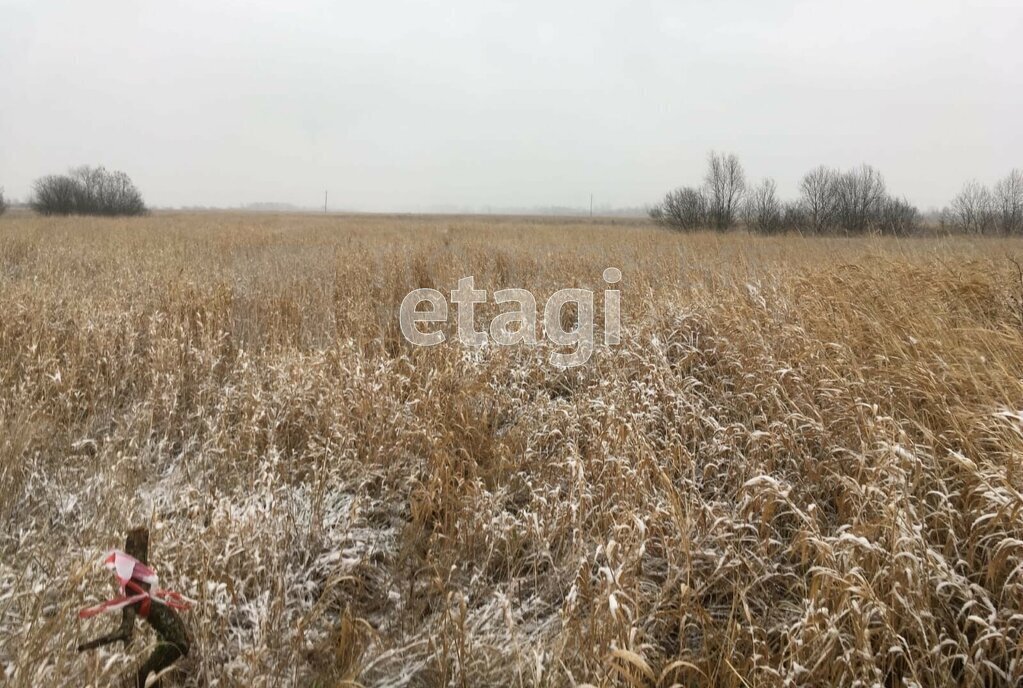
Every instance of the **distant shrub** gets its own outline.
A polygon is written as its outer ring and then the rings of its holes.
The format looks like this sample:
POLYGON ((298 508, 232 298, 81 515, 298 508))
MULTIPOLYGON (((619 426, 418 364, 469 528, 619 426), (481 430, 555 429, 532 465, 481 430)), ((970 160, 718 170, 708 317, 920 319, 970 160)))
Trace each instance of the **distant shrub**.
POLYGON ((887 192, 883 176, 872 166, 864 164, 858 168, 850 170, 840 175, 836 181, 836 223, 839 229, 848 234, 862 234, 868 232, 875 226, 887 197, 887 192))
POLYGON ((886 197, 881 205, 877 222, 878 233, 899 236, 906 236, 918 232, 920 228, 920 211, 905 199, 886 197))
POLYGON ((811 219, 811 215, 808 211, 806 204, 802 201, 787 201, 782 208, 782 223, 784 227, 801 233, 813 233, 817 231, 815 223, 811 219))
POLYGON ((752 231, 764 234, 775 234, 780 232, 784 229, 782 204, 777 198, 775 181, 765 178, 761 183, 747 193, 743 207, 743 215, 747 228, 752 231))
POLYGON ((807 173, 800 181, 800 214, 799 218, 805 226, 798 228, 809 233, 822 233, 831 229, 835 224, 838 207, 838 196, 837 192, 840 175, 838 171, 821 165, 807 173))
POLYGON ((650 217, 655 221, 664 226, 681 231, 692 231, 706 226, 707 220, 707 199, 701 191, 692 187, 683 187, 667 193, 661 203, 650 210, 650 217))
POLYGON ((994 198, 989 189, 974 180, 967 183, 960 192, 942 212, 942 225, 951 231, 969 234, 988 234, 993 232, 997 225, 994 198))
POLYGON ((4 188, 0 186, 0 215, 4 214, 7 209, 7 203, 5 199, 4 192, 4 188))
POLYGON ((66 175, 51 175, 40 178, 33 184, 33 196, 29 204, 35 211, 45 215, 72 215, 134 216, 146 214, 147 210, 141 195, 127 174, 119 171, 108 171, 102 167, 94 168, 83 166, 73 169, 66 175))
POLYGON ((997 183, 994 188, 993 201, 997 224, 1000 231, 1006 234, 1023 234, 1023 171, 1014 168, 1008 176, 997 183))
POLYGON ((821 166, 807 173, 800 182, 801 199, 808 231, 815 233, 835 231, 850 235, 870 233, 903 236, 917 232, 920 227, 920 211, 907 200, 890 195, 881 172, 866 164, 844 172, 821 166))
POLYGON ((742 209, 746 186, 745 172, 737 156, 733 154, 716 153, 712 151, 708 157, 708 169, 704 180, 705 196, 707 200, 707 215, 711 225, 719 231, 727 230, 733 226, 736 217, 742 209))

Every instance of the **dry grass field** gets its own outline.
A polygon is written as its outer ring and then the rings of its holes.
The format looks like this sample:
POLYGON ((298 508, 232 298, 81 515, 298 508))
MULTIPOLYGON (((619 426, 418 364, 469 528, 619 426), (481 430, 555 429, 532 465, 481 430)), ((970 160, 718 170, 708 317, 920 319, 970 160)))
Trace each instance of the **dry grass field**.
MULTIPOLYGON (((186 617, 195 638, 194 651, 164 683, 189 686, 804 686, 1018 685, 1023 677, 1023 289, 1011 257, 1023 258, 1023 240, 820 238, 668 233, 642 223, 492 218, 334 217, 211 214, 159 214, 136 220, 0 218, 0 683, 11 687, 112 685, 143 656, 153 634, 141 630, 132 645, 77 655, 74 645, 116 626, 115 614, 79 622, 76 610, 112 596, 111 578, 96 560, 135 524, 152 529, 152 558, 165 586, 198 600, 186 617), (622 269, 622 344, 597 350, 584 366, 559 371, 546 361, 550 347, 414 348, 400 336, 397 306, 413 287, 451 288, 471 274, 478 288, 526 287, 542 298, 563 287, 606 288, 600 274, 608 265, 622 269)), ((491 302, 478 315, 481 325, 499 308, 491 302)))

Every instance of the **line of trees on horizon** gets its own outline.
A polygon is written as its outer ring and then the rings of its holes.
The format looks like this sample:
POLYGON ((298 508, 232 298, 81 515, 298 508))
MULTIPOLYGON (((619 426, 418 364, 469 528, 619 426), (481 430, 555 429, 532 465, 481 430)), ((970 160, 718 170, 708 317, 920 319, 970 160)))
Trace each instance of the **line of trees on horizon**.
POLYGON ((139 191, 126 173, 119 171, 109 171, 102 167, 79 166, 62 175, 49 175, 36 180, 33 185, 33 193, 28 205, 35 211, 44 215, 89 215, 112 216, 135 216, 147 214, 148 210, 139 191))
MULTIPOLYGON (((737 155, 713 152, 708 155, 708 166, 702 185, 681 187, 668 192, 660 203, 649 210, 650 217, 659 224, 680 231, 707 229, 724 231, 742 224, 751 232, 769 234, 793 231, 805 234, 876 234, 904 236, 919 232, 923 225, 920 210, 906 199, 889 193, 884 178, 878 170, 866 164, 845 171, 821 165, 806 173, 799 182, 799 199, 784 201, 778 197, 775 180, 766 178, 755 185, 750 185, 737 155)), ((1016 169, 990 189, 971 181, 940 214, 939 225, 945 231, 972 234, 1023 235, 1023 172, 1016 169)))
POLYGON ((1023 171, 1014 168, 1007 176, 996 183, 992 190, 974 180, 967 183, 962 190, 953 200, 949 206, 942 210, 939 220, 941 226, 946 229, 971 234, 992 234, 1023 235, 1023 171))

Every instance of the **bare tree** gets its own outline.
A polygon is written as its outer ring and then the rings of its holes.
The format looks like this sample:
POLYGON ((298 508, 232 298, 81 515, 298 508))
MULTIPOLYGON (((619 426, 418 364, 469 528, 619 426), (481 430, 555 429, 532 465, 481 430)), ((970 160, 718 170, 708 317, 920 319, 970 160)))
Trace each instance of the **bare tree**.
POLYGON ((887 195, 883 176, 872 166, 866 164, 843 174, 838 178, 836 188, 836 224, 847 233, 854 234, 865 233, 875 226, 879 218, 883 203, 887 195))
POLYGON ((104 167, 94 168, 85 165, 70 169, 68 175, 75 183, 75 196, 74 203, 78 214, 91 214, 99 209, 99 197, 105 171, 104 167))
POLYGON ((831 228, 834 224, 838 207, 838 184, 841 176, 838 171, 821 165, 808 172, 801 180, 800 185, 801 201, 806 217, 807 230, 816 233, 821 233, 831 228))
POLYGON ((0 215, 4 214, 7 209, 7 203, 4 196, 4 188, 0 186, 0 215))
POLYGON ((993 201, 998 229, 1005 234, 1023 234, 1023 171, 1015 169, 1010 172, 1008 176, 998 182, 994 188, 993 201))
POLYGON ((719 154, 712 151, 708 159, 708 169, 705 179, 705 186, 708 204, 708 218, 714 229, 725 230, 733 225, 737 212, 740 208, 746 186, 744 169, 735 154, 719 154))
POLYGON ((126 174, 118 171, 110 172, 103 167, 93 168, 85 166, 72 169, 67 175, 51 175, 35 181, 31 207, 39 213, 47 215, 68 215, 73 214, 117 216, 146 214, 147 210, 140 193, 126 174))
POLYGON ((75 212, 75 205, 77 190, 75 181, 68 176, 60 175, 50 175, 36 180, 33 185, 33 195, 30 201, 32 209, 44 215, 69 215, 75 212))
POLYGON ((706 226, 707 218, 707 202, 705 196, 700 190, 690 187, 685 187, 668 192, 661 204, 651 209, 650 214, 651 218, 663 225, 675 229, 685 231, 692 231, 706 226))
POLYGON ((992 232, 996 225, 995 200, 990 191, 984 186, 974 180, 967 183, 962 190, 952 201, 949 207, 943 210, 942 215, 943 224, 955 231, 970 234, 984 234, 992 232))
POLYGON ((768 177, 747 193, 743 209, 744 219, 749 230, 765 234, 772 234, 780 232, 783 228, 782 219, 782 207, 777 197, 776 190, 776 183, 768 177))

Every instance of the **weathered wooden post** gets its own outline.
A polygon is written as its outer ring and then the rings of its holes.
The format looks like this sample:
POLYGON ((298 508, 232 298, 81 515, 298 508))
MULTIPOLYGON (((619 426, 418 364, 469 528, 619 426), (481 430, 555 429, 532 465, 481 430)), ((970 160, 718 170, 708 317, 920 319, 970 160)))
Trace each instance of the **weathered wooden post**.
MULTIPOLYGON (((151 655, 137 671, 134 680, 135 688, 144 688, 148 677, 164 670, 177 660, 190 652, 192 639, 186 626, 178 613, 167 604, 153 603, 149 599, 123 607, 120 627, 116 630, 87 643, 80 644, 77 649, 82 652, 120 641, 128 645, 133 637, 135 617, 140 614, 158 634, 159 640, 151 655)), ((148 565, 149 532, 147 528, 139 527, 131 530, 127 535, 124 552, 143 564, 148 565)), ((149 590, 149 584, 138 582, 144 590, 149 590)))

